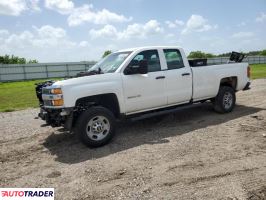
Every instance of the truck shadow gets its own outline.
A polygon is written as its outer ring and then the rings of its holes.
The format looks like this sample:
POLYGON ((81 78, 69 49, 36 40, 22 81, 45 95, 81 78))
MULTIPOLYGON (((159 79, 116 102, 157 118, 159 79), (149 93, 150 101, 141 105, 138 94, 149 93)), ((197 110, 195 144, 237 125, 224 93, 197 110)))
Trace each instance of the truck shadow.
POLYGON ((145 144, 151 145, 170 142, 167 138, 188 133, 192 131, 214 125, 218 125, 237 118, 256 113, 264 109, 239 105, 238 104, 233 112, 226 114, 219 114, 214 112, 211 105, 208 102, 203 104, 195 105, 193 107, 178 111, 174 113, 158 117, 155 117, 139 121, 131 122, 124 122, 118 125, 116 137, 108 144, 99 148, 88 148, 81 144, 75 135, 71 135, 61 130, 48 136, 43 144, 52 154, 57 156, 56 161, 70 164, 82 162, 87 160, 91 160, 103 157, 145 144))

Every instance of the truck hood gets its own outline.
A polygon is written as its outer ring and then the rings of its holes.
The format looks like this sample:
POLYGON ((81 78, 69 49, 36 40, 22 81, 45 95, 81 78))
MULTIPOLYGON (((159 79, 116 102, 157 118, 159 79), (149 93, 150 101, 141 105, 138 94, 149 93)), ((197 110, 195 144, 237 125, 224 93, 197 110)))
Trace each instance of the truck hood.
POLYGON ((77 100, 81 98, 102 94, 112 93, 117 95, 119 98, 121 95, 122 88, 121 81, 121 74, 119 73, 107 73, 105 74, 100 74, 89 76, 88 76, 73 78, 66 80, 58 81, 53 84, 52 87, 58 87, 62 88, 64 99, 64 107, 75 107, 77 100))
POLYGON ((71 86, 86 84, 93 83, 103 82, 107 81, 111 81, 113 79, 118 79, 116 78, 120 75, 117 73, 107 73, 105 74, 99 74, 88 76, 86 76, 74 78, 64 80, 55 82, 53 85, 54 86, 66 87, 71 86))

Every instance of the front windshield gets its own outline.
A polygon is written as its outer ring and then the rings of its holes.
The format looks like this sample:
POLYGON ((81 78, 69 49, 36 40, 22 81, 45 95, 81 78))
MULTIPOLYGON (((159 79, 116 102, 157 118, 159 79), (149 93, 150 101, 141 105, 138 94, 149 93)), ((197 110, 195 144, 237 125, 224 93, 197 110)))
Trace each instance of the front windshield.
POLYGON ((119 52, 113 53, 104 58, 97 63, 91 68, 88 70, 89 72, 94 71, 99 71, 102 73, 110 73, 115 72, 118 68, 129 55, 130 55, 131 51, 126 51, 128 52, 119 52))

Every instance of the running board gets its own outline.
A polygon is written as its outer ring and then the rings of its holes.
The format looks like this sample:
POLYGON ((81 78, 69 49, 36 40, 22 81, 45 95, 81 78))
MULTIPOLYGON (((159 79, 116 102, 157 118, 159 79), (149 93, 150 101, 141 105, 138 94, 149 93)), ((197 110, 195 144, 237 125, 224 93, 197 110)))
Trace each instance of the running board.
POLYGON ((138 116, 131 116, 130 119, 132 121, 136 121, 140 120, 157 116, 165 115, 168 114, 182 110, 184 110, 190 108, 198 107, 200 103, 193 103, 195 104, 188 103, 188 104, 176 106, 174 107, 168 108, 161 110, 161 109, 157 111, 151 111, 147 113, 142 114, 138 114, 138 116))

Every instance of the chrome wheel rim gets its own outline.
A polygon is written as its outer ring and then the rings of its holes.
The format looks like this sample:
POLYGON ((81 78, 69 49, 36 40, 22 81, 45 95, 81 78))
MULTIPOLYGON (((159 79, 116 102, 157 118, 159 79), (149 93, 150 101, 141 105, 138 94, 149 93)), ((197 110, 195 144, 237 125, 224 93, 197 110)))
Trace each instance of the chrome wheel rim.
POLYGON ((109 133, 110 131, 110 123, 108 119, 106 117, 102 116, 93 116, 95 117, 91 118, 87 125, 86 129, 87 135, 90 139, 97 141, 104 139, 109 133))
POLYGON ((233 103, 233 96, 230 92, 226 92, 223 97, 223 105, 226 110, 230 109, 233 103))

